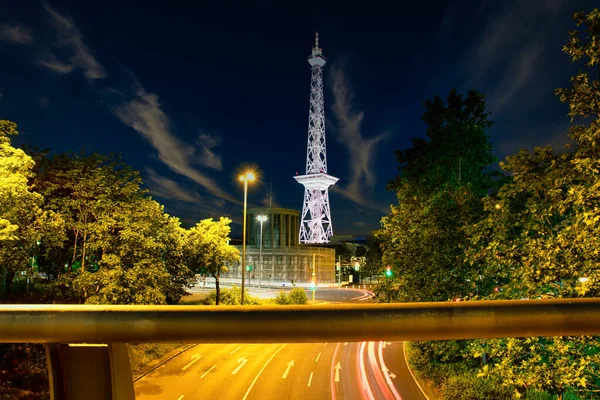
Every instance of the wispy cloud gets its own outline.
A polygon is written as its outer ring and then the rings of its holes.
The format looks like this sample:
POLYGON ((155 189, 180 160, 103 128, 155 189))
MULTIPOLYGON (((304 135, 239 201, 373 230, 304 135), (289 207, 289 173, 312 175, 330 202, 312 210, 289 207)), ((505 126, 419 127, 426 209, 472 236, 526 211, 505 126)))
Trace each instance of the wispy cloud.
POLYGON ((530 81, 534 74, 542 53, 542 47, 537 43, 533 43, 531 47, 524 48, 509 65, 504 76, 494 89, 489 97, 489 106, 496 114, 500 110, 516 96, 521 89, 530 81))
POLYGON ((173 199, 189 203, 201 203, 205 201, 200 195, 184 188, 180 184, 157 173, 153 169, 149 168, 146 171, 148 189, 152 195, 166 199, 173 199))
MULTIPOLYGON (((511 2, 507 4, 490 6, 488 22, 479 38, 472 47, 465 63, 469 76, 466 83, 469 88, 475 87, 491 94, 487 104, 495 115, 526 90, 530 101, 543 97, 538 93, 544 86, 539 84, 535 72, 543 70, 544 57, 542 57, 548 31, 552 28, 566 0, 530 0, 523 2, 511 2)), ((479 14, 489 7, 485 1, 476 13, 479 14)), ((475 18, 481 18, 478 14, 475 18)))
POLYGON ((137 84, 136 94, 131 100, 113 109, 114 114, 124 123, 132 128, 148 141, 157 150, 159 159, 167 166, 175 172, 188 178, 200 185, 214 195, 222 199, 237 204, 241 202, 225 191, 214 181, 193 166, 196 161, 194 157, 195 151, 192 147, 180 140, 173 132, 173 128, 169 118, 161 108, 157 95, 146 91, 141 85, 137 84))
POLYGON ((6 42, 11 44, 26 45, 32 44, 34 40, 31 30, 27 28, 20 25, 16 25, 0 24, 0 41, 6 42))
POLYGON ((57 40, 52 44, 56 47, 69 49, 72 53, 68 60, 60 60, 55 54, 51 52, 40 61, 41 65, 57 73, 67 74, 77 69, 82 69, 85 79, 92 80, 101 79, 107 76, 104 68, 92 54, 89 48, 84 42, 81 33, 75 24, 73 20, 61 14, 47 3, 45 1, 43 5, 57 34, 57 40))
POLYGON ((370 194, 376 182, 373 163, 375 153, 380 142, 387 137, 387 133, 382 133, 368 138, 364 136, 361 130, 361 126, 364 116, 364 112, 354 110, 352 104, 352 93, 342 67, 335 65, 330 68, 329 77, 334 100, 332 109, 336 122, 338 140, 346 147, 348 154, 348 165, 350 173, 349 182, 345 187, 337 185, 332 188, 355 202, 367 206, 374 206, 372 199, 365 197, 365 193, 370 194))
POLYGON ((214 148, 219 145, 221 141, 220 137, 207 134, 200 134, 198 144, 201 148, 200 152, 200 156, 198 160, 198 164, 217 170, 222 170, 222 161, 220 156, 213 151, 214 148))

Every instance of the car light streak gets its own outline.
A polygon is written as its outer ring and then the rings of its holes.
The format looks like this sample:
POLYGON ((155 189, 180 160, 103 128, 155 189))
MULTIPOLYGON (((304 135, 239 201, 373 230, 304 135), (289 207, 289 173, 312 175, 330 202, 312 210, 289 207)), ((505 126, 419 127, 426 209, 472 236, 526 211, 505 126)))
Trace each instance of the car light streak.
POLYGON ((370 366, 373 374, 375 378, 376 384, 383 395, 385 399, 394 399, 393 395, 385 381, 384 377, 379 366, 377 362, 377 358, 375 352, 375 342, 368 342, 368 353, 370 366))
POLYGON ((336 393, 335 374, 335 364, 336 356, 337 356, 340 345, 340 343, 337 343, 332 359, 331 370, 331 378, 330 382, 331 388, 331 392, 332 400, 336 400, 336 393))
POLYGON ((402 400, 402 398, 397 391, 395 386, 392 381, 390 376, 389 375, 389 371, 386 365, 385 364, 382 351, 384 342, 379 341, 379 344, 378 349, 378 353, 380 364, 386 380, 391 391, 392 391, 394 398, 398 400, 402 400))
POLYGON ((358 360, 357 364, 358 368, 358 381, 361 388, 362 399, 372 400, 376 400, 374 396, 367 378, 366 370, 364 362, 364 354, 366 346, 366 342, 361 342, 360 345, 359 350, 357 353, 358 360))

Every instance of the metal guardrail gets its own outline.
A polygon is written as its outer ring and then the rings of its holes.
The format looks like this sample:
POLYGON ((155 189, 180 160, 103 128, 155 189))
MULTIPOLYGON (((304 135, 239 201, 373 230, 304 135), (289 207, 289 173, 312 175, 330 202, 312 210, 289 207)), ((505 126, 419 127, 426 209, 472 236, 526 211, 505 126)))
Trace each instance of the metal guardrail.
POLYGON ((23 342, 45 343, 50 383, 52 400, 95 399, 134 400, 134 392, 125 342, 189 342, 194 343, 237 342, 241 343, 406 340, 422 340, 579 335, 600 335, 600 299, 578 299, 495 301, 449 303, 419 303, 266 307, 160 306, 22 305, 0 305, 0 343, 23 342))
POLYGON ((282 306, 261 307, 253 306, 230 307, 216 306, 125 306, 59 305, 0 305, 0 342, 74 343, 85 342, 99 343, 124 342, 230 342, 251 343, 389 340, 422 340, 574 335, 600 335, 600 299, 521 300, 448 303, 409 303, 354 305, 282 306))

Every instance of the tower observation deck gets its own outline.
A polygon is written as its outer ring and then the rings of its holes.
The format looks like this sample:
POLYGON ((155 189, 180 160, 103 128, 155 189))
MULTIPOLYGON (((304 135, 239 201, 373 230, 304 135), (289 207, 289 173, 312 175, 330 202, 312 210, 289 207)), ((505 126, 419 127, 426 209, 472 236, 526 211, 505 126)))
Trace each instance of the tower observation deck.
POLYGON ((327 170, 323 83, 323 70, 326 60, 319 45, 318 32, 315 36, 315 43, 308 61, 311 66, 311 82, 306 170, 306 174, 294 177, 305 189, 300 225, 299 239, 300 243, 328 243, 333 233, 328 192, 328 188, 337 182, 338 178, 328 175, 327 170))

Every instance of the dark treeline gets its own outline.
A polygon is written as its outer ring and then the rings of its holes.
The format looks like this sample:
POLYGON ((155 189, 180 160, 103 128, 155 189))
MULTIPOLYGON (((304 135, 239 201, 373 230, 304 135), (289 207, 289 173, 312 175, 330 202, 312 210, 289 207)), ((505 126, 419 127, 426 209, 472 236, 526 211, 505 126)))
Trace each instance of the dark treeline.
MULTIPOLYGON (((392 266, 393 276, 383 281, 376 290, 379 301, 460 301, 498 299, 543 299, 567 297, 597 297, 600 293, 600 88, 597 71, 600 57, 600 10, 575 15, 577 30, 571 32, 563 51, 575 61, 584 60, 582 71, 570 79, 571 87, 556 90, 557 97, 569 106, 571 144, 558 153, 549 146, 522 151, 500 163, 502 173, 492 173, 495 162, 486 130, 492 125, 483 94, 472 90, 464 96, 452 91, 445 100, 438 96, 425 102, 423 118, 427 125, 427 139, 414 139, 411 148, 397 152, 400 174, 388 187, 397 193, 398 203, 382 221, 383 227, 379 234, 384 264, 392 266)), ((600 343, 596 337, 538 338, 411 343, 413 365, 446 399, 537 399, 600 398, 600 343)))

